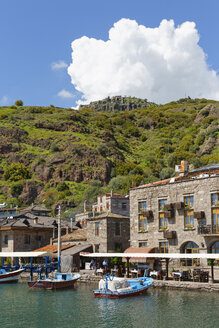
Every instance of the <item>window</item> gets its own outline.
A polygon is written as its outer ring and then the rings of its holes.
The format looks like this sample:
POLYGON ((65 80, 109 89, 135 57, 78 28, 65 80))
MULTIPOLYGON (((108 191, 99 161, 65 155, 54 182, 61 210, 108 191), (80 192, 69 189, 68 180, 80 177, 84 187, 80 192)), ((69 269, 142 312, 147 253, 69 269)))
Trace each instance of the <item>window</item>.
POLYGON ((97 212, 97 207, 95 207, 94 211, 97 212))
POLYGON ((168 253, 168 242, 161 242, 160 241, 159 246, 160 253, 168 253))
POLYGON ((158 203, 159 213, 159 228, 160 230, 164 230, 168 228, 168 219, 169 218, 165 217, 164 206, 167 202, 167 199, 159 199, 158 203))
POLYGON ((211 247, 211 253, 219 253, 219 241, 216 241, 211 247))
POLYGON ((147 242, 139 242, 139 248, 142 247, 147 247, 147 242))
POLYGON ((194 197, 192 196, 188 196, 184 197, 185 210, 186 209, 193 209, 194 199, 194 197))
POLYGON ((102 206, 100 206, 100 212, 104 211, 103 210, 102 206))
POLYGON ((121 243, 115 243, 114 248, 116 252, 121 252, 122 246, 121 248, 121 243))
POLYGON ((160 230, 164 230, 168 228, 168 218, 166 218, 164 213, 159 213, 159 228, 160 230))
POLYGON ((219 208, 215 208, 213 209, 212 210, 212 223, 213 227, 212 228, 214 229, 212 229, 214 233, 218 233, 219 231, 219 208))
POLYGON ((99 252, 99 244, 96 244, 94 245, 95 253, 97 253, 99 252))
POLYGON ((4 244, 7 245, 8 245, 8 235, 5 235, 4 238, 4 244))
POLYGON ((167 202, 167 199, 160 199, 159 202, 159 212, 164 212, 164 206, 167 202))
MULTIPOLYGON (((191 241, 187 243, 186 243, 184 247, 184 253, 192 254, 197 253, 199 253, 199 248, 197 244, 191 241)), ((199 265, 199 259, 185 259, 185 262, 186 266, 190 266, 199 265)))
POLYGON ((30 244, 30 235, 25 235, 24 238, 24 243, 26 244, 30 244))
POLYGON ((212 194, 211 195, 211 202, 212 210, 211 208, 212 216, 212 232, 214 233, 218 233, 219 231, 219 193, 214 193, 212 194))
POLYGON ((120 222, 116 222, 115 225, 115 234, 116 236, 120 236, 121 234, 121 226, 120 222))
POLYGON ((99 226, 99 222, 95 222, 95 236, 99 236, 99 232, 100 228, 99 226))
POLYGON ((185 228, 189 229, 194 227, 194 209, 193 211, 194 197, 192 196, 186 196, 184 199, 185 210, 184 215, 184 224, 185 228))
POLYGON ((139 213, 141 213, 145 211, 146 211, 147 207, 147 202, 146 201, 142 201, 138 203, 139 213))
POLYGON ((126 210, 125 209, 127 208, 127 204, 126 203, 122 203, 122 209, 126 210))
POLYGON ((147 231, 147 218, 146 218, 142 215, 140 213, 139 218, 139 232, 143 232, 147 231))
POLYGON ((211 195, 211 206, 215 207, 215 206, 219 207, 219 193, 214 193, 212 194, 211 195))

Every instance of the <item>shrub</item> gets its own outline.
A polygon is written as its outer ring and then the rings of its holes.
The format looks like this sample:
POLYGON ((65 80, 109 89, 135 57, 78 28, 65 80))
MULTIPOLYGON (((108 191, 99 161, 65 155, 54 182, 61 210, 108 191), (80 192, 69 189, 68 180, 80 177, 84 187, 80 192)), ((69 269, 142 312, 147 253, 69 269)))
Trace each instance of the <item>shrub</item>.
POLYGON ((166 167, 161 170, 160 175, 161 180, 162 180, 172 177, 174 174, 174 169, 173 169, 169 167, 166 167))
POLYGON ((22 193, 23 189, 23 184, 19 182, 12 184, 11 187, 11 193, 13 197, 17 197, 22 193))
POLYGON ((68 185, 64 182, 60 182, 59 184, 58 182, 57 189, 59 192, 65 191, 70 189, 69 188, 68 185))
POLYGON ((24 164, 20 163, 13 163, 5 169, 4 175, 4 179, 6 180, 13 181, 17 181, 25 179, 30 179, 31 178, 31 174, 29 170, 24 164))
POLYGON ((21 100, 16 100, 14 104, 17 106, 23 106, 23 101, 21 100))

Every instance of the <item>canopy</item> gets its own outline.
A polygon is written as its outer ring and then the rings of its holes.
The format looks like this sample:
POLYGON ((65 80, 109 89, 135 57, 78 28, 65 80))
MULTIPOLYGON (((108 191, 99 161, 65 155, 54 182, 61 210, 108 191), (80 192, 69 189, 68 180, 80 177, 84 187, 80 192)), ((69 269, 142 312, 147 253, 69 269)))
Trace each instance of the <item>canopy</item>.
POLYGON ((171 259, 169 258, 180 259, 194 259, 198 258, 203 259, 217 259, 219 258, 219 254, 215 253, 194 253, 192 254, 184 253, 137 253, 80 253, 81 256, 92 257, 102 257, 106 258, 108 257, 112 257, 137 258, 162 258, 167 259, 165 258, 171 259))
POLYGON ((52 258, 57 257, 57 255, 53 253, 47 252, 0 252, 0 258, 13 257, 31 257, 54 257, 52 258))

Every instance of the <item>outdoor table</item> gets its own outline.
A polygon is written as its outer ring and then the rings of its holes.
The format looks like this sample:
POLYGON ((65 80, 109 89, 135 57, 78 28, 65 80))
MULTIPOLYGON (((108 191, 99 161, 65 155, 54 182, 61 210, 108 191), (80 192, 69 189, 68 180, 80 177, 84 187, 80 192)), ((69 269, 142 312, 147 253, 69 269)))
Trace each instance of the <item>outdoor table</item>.
POLYGON ((173 275, 174 280, 179 280, 177 279, 181 280, 183 273, 181 272, 172 272, 172 277, 173 275))
POLYGON ((130 271, 133 277, 137 276, 138 272, 138 270, 134 269, 130 271))
POLYGON ((154 271, 156 270, 152 271, 151 271, 149 275, 152 277, 157 278, 159 274, 159 271, 154 271))
POLYGON ((99 274, 103 274, 103 270, 104 269, 100 268, 96 270, 96 274, 98 275, 99 274))

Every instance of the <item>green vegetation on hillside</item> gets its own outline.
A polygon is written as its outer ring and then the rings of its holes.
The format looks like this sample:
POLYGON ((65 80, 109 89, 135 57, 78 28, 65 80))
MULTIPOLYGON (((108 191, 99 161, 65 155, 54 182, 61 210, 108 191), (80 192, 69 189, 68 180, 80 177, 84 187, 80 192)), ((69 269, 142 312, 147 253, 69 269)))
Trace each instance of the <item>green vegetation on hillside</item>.
POLYGON ((151 103, 147 108, 141 108, 125 111, 101 111, 86 107, 78 110, 51 107, 22 106, 0 107, 0 201, 16 204, 45 203, 48 207, 58 202, 64 202, 67 206, 79 206, 85 198, 90 202, 94 200, 98 193, 113 190, 117 192, 128 193, 128 188, 173 176, 175 164, 179 164, 181 160, 186 160, 196 168, 212 163, 219 162, 218 141, 218 134, 219 102, 202 99, 186 99, 159 106, 151 103))

